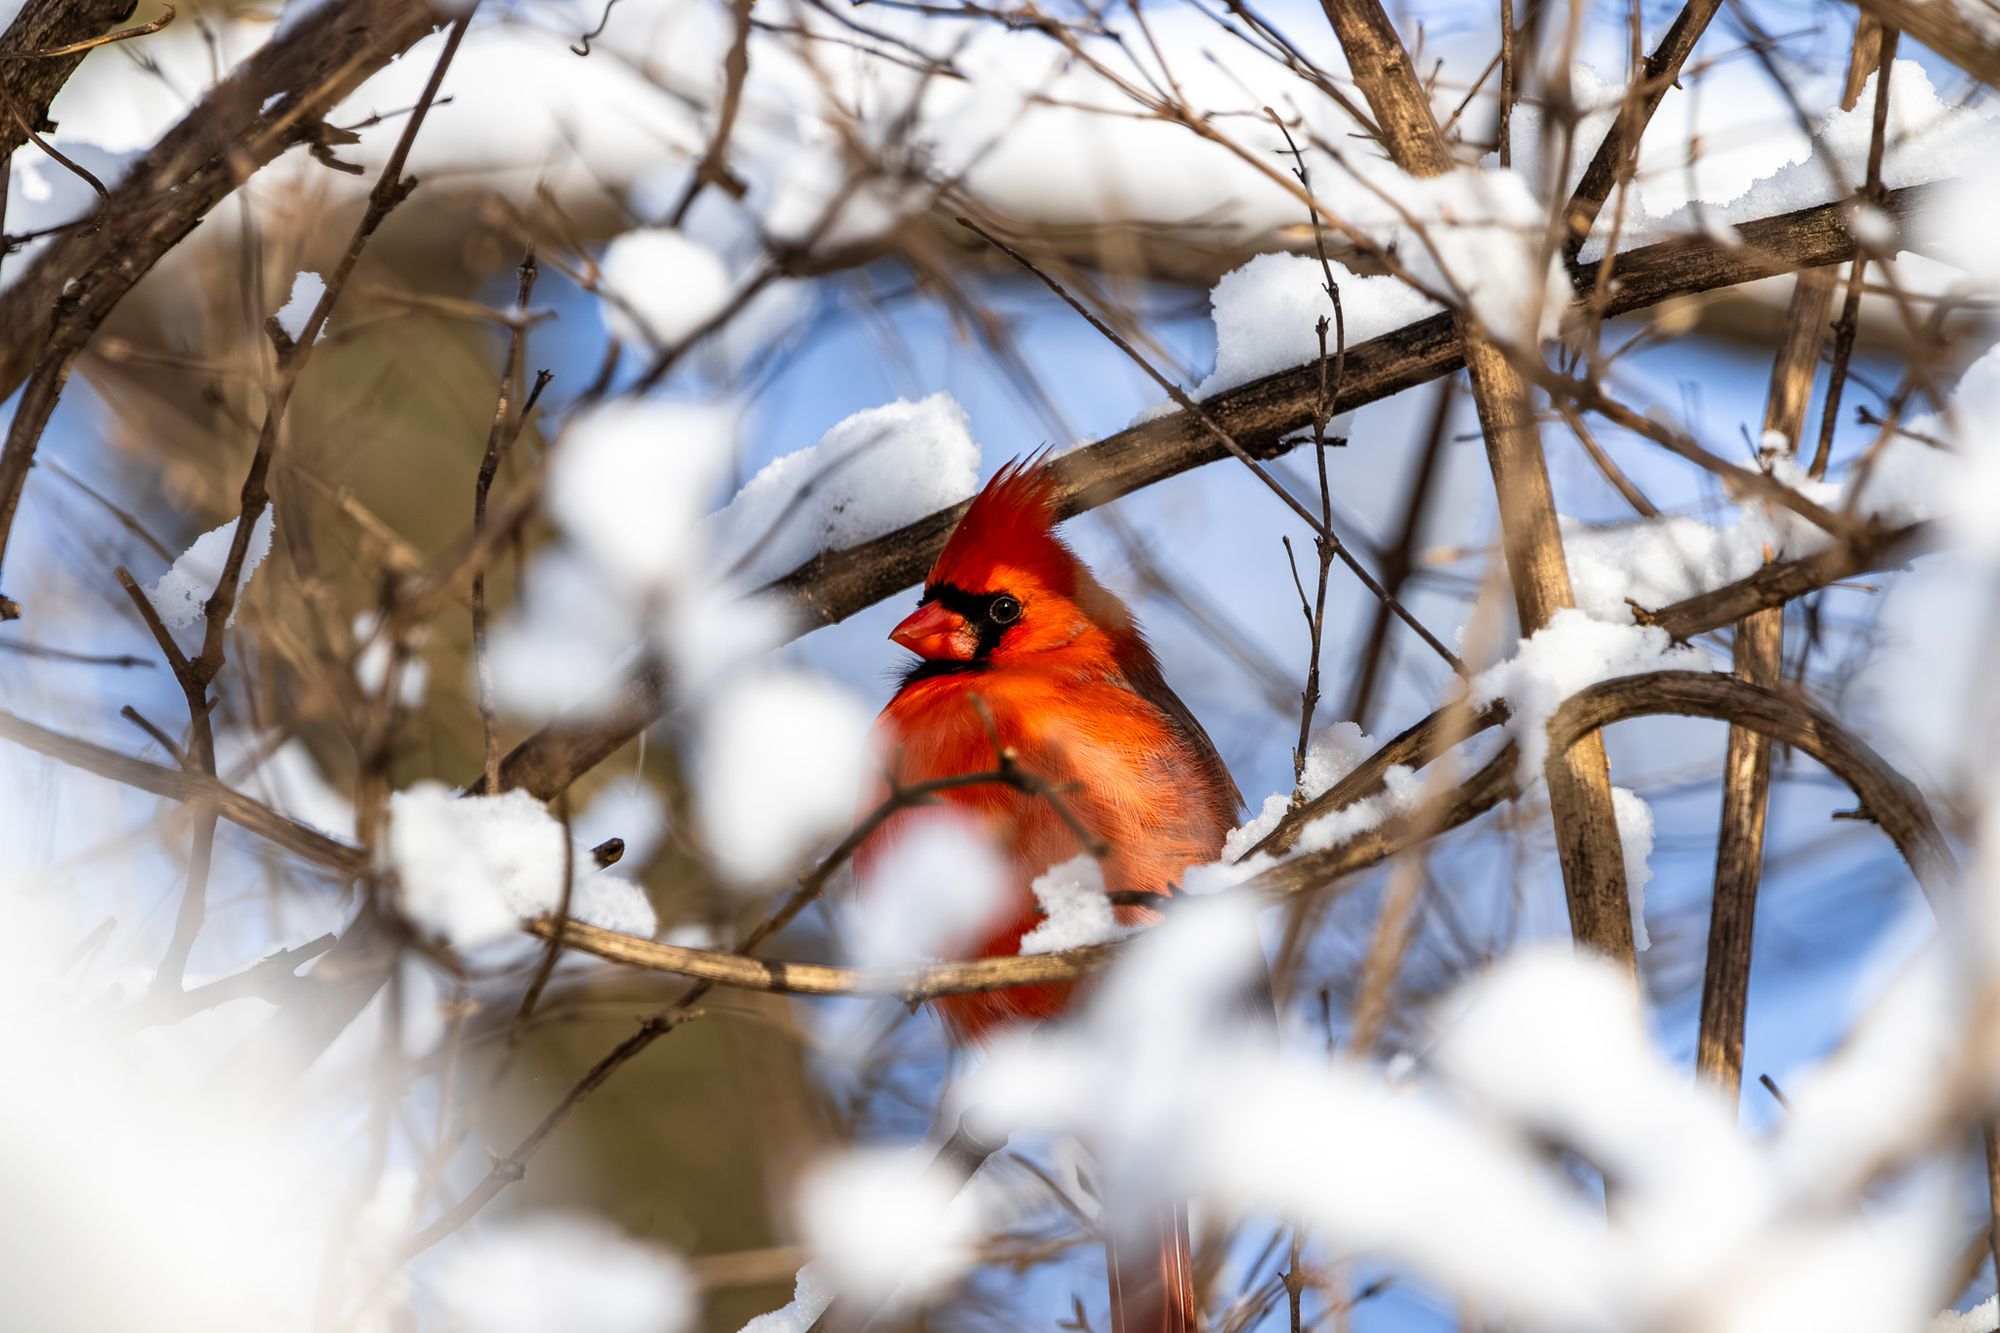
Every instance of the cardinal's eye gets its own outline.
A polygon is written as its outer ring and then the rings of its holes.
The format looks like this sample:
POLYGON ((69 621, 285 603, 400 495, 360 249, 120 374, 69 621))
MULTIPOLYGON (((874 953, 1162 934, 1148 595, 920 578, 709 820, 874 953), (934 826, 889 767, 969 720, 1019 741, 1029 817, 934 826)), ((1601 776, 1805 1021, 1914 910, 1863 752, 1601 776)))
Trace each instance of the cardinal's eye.
POLYGON ((988 616, 995 624, 1004 625, 1010 624, 1017 620, 1022 613, 1022 604, 1011 595, 1001 594, 993 599, 988 608, 988 616))

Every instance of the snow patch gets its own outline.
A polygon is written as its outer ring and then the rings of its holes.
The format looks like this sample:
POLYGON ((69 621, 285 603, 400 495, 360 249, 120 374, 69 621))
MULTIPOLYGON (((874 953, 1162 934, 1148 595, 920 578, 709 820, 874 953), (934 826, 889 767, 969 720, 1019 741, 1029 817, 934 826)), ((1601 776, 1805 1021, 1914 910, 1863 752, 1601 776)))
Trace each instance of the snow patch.
MULTIPOLYGON (((325 284, 320 274, 313 271, 302 271, 296 274, 286 303, 275 312, 274 318, 287 336, 295 342, 303 336, 308 320, 325 292, 325 284)), ((323 338, 326 330, 323 324, 316 337, 323 338)))
POLYGON ((598 409, 564 433, 548 483, 548 507, 566 535, 626 590, 651 589, 693 573, 700 550, 700 518, 727 467, 737 422, 733 410, 714 404, 649 400, 619 402, 598 409))
MULTIPOLYGON (((234 519, 201 535, 145 593, 164 624, 171 629, 186 628, 204 619, 204 608, 221 579, 239 520, 234 519)), ((254 524, 241 568, 238 591, 228 623, 233 625, 251 578, 270 550, 274 521, 274 509, 267 505, 254 524)))
POLYGON ((723 684, 705 708, 697 748, 697 803, 711 855, 724 874, 739 884, 756 887, 793 871, 821 839, 850 823, 870 783, 877 777, 878 758, 868 711, 846 691, 822 678, 795 671, 766 670, 723 684))
MULTIPOLYGON (((1330 361, 1339 350, 1332 306, 1324 289, 1325 276, 1317 257, 1272 252, 1256 256, 1218 281, 1210 297, 1217 344, 1215 369, 1193 392, 1200 399, 1286 369, 1316 362, 1320 355, 1317 320, 1329 319, 1325 349, 1330 361)), ((1398 278, 1388 275, 1356 275, 1339 262, 1328 261, 1340 296, 1346 346, 1351 347, 1437 313, 1442 308, 1398 278)))
POLYGON ((1649 862, 1655 840, 1655 821, 1650 807, 1646 801, 1628 788, 1614 786, 1612 790, 1614 813, 1621 843, 1635 948, 1641 952, 1650 948, 1644 913, 1644 890, 1653 877, 1649 862))
POLYGON ((542 1333, 559 1328, 568 1333, 681 1333, 695 1325, 699 1295, 691 1273, 679 1258, 661 1247, 632 1238, 605 1219, 584 1213, 548 1212, 496 1223, 466 1236, 441 1267, 433 1290, 447 1326, 473 1333, 542 1333))
POLYGON ((793 1299, 786 1307, 754 1317, 743 1326, 739 1333, 807 1333, 831 1303, 834 1293, 833 1287, 816 1264, 807 1263, 796 1274, 793 1299))
POLYGON ((735 582, 758 586, 782 576, 823 551, 851 546, 890 532, 972 496, 978 485, 980 450, 971 435, 966 412, 948 392, 940 392, 913 403, 903 400, 857 412, 835 425, 817 443, 774 460, 758 472, 706 526, 718 553, 717 565, 735 582))
POLYGON ((1518 772, 1524 787, 1540 775, 1548 752, 1547 724, 1564 700, 1583 689, 1604 680, 1660 670, 1709 670, 1707 657, 1689 645, 1673 646, 1665 630, 1656 627, 1610 624, 1575 608, 1559 610, 1547 625, 1520 643, 1515 656, 1478 674, 1471 683, 1471 705, 1478 709, 1504 699, 1511 711, 1508 729, 1520 750, 1518 772))
POLYGON ((415 925, 457 947, 471 947, 511 935, 524 919, 556 911, 561 901, 567 853, 573 917, 616 932, 650 937, 658 929, 654 911, 639 886, 596 869, 586 850, 567 845, 562 826, 533 795, 518 790, 490 796, 457 796, 439 782, 422 782, 391 796, 390 854, 399 875, 398 903, 415 925))
POLYGON ((729 276, 721 259, 708 248, 674 228, 646 228, 623 233, 607 245, 601 264, 603 281, 619 299, 603 302, 604 315, 611 334, 626 346, 669 347, 680 344, 726 307, 732 294, 729 276))
MULTIPOLYGON (((1853 108, 1827 111, 1808 155, 1785 163, 1730 200, 1696 200, 1658 219, 1649 219, 1635 197, 1630 202, 1620 248, 1650 243, 1676 234, 1720 234, 1733 243, 1736 224, 1827 203, 1859 189, 1866 182, 1878 73, 1870 74, 1853 108)), ((1939 97, 1921 63, 1906 59, 1893 62, 1880 178, 1887 189, 1957 179, 1969 164, 1990 161, 2000 149, 2000 109, 1955 107, 1939 97)), ((1603 217, 1582 250, 1586 263, 1602 257, 1609 217, 1603 217)), ((1960 221, 1926 222, 1926 228, 1944 226, 1946 235, 1964 238, 1978 215, 1966 215, 1960 221)))
MULTIPOLYGON (((1341 721, 1318 729, 1310 739, 1299 791, 1309 800, 1321 795, 1380 747, 1352 721, 1341 721)), ((1224 861, 1234 861, 1272 832, 1291 807, 1291 791, 1272 793, 1265 800, 1258 814, 1229 835, 1223 850, 1224 861)))
POLYGON ((1032 882, 1032 890, 1046 917, 1021 939, 1018 952, 1023 955, 1050 953, 1113 941, 1129 932, 1118 922, 1098 860, 1082 854, 1047 870, 1032 882))
POLYGON ((951 1173, 931 1170, 929 1150, 861 1149, 817 1163, 799 1190, 800 1223, 807 1243, 830 1283, 869 1310, 896 1300, 898 1306, 935 1289, 964 1266, 975 1234, 977 1183, 961 1189, 951 1173))
POLYGON ((864 964, 873 967, 902 967, 959 954, 982 941, 1000 925, 1008 906, 1008 876, 987 832, 976 820, 946 808, 903 815, 895 839, 868 870, 856 936, 856 951, 864 964))

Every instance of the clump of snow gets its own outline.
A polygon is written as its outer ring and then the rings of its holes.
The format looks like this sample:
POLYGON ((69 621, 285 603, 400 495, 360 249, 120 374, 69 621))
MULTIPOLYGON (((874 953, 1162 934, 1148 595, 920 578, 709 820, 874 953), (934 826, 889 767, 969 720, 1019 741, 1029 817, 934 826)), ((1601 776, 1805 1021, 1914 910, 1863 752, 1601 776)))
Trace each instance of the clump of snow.
POLYGON ((2000 553, 2000 451, 1987 424, 2000 419, 2000 346, 1994 347, 1972 364, 1950 394, 1945 411, 1921 416, 1888 441, 1863 481, 1858 467, 1850 471, 1849 488, 1859 487, 1859 509, 1885 521, 1898 524, 1938 517, 1956 547, 1988 561, 2000 553))
POLYGON ((1899 233, 1895 219, 1875 205, 1862 205, 1855 208, 1846 218, 1846 229, 1864 248, 1878 254, 1894 254, 1899 233))
POLYGON ((667 812, 660 792, 638 775, 627 775, 607 783, 572 820, 572 835, 579 846, 590 849, 615 836, 625 843, 620 865, 645 867, 664 840, 667 830, 667 812))
POLYGON ((722 261, 713 251, 674 228, 642 228, 619 235, 606 247, 601 264, 604 283, 620 299, 604 301, 604 314, 611 334, 625 345, 670 347, 681 343, 726 307, 731 295, 730 279, 722 261))
POLYGON ((390 804, 390 855, 399 877, 398 904, 412 923, 455 946, 471 947, 515 933, 523 919, 554 912, 562 900, 566 859, 571 880, 571 916, 628 935, 652 936, 658 925, 652 907, 637 885, 596 869, 586 850, 567 844, 562 826, 533 795, 518 790, 490 796, 456 796, 439 782, 422 782, 393 795, 390 804))
MULTIPOLYGON (((391 646, 386 635, 380 633, 379 613, 365 612, 354 619, 352 630, 355 641, 362 646, 354 662, 355 681, 368 696, 379 696, 385 687, 392 658, 391 646)), ((426 696, 429 679, 429 665, 413 651, 419 643, 413 638, 410 652, 405 654, 397 684, 397 703, 405 709, 414 709, 421 706, 426 696)))
MULTIPOLYGON (((201 535, 146 592, 146 597, 169 629, 185 628, 202 620, 206 602, 213 595, 222 576, 239 519, 234 519, 201 535)), ((233 624, 250 579, 270 550, 275 511, 267 505, 254 524, 240 572, 238 595, 228 623, 233 624)))
POLYGON ((619 703, 628 671, 639 655, 645 633, 640 607, 595 566, 574 551, 559 548, 541 554, 526 567, 516 601, 493 627, 487 644, 497 706, 511 715, 547 719, 569 710, 581 714, 609 711, 619 703))
MULTIPOLYGON (((1312 819, 1299 830, 1290 849, 1292 853, 1308 853, 1334 847, 1390 819, 1416 811, 1423 798, 1423 781, 1415 770, 1399 763, 1384 769, 1381 787, 1371 795, 1312 819)), ((1250 849, 1273 829, 1289 807, 1290 793, 1278 793, 1267 799, 1262 814, 1226 837, 1221 861, 1191 868, 1183 874, 1182 891, 1188 894, 1213 894, 1234 887, 1276 863, 1269 855, 1246 856, 1250 849)))
MULTIPOLYGON (((1260 254, 1219 279, 1210 296, 1216 336, 1216 368, 1193 392, 1198 399, 1286 369, 1315 362, 1321 354, 1316 321, 1329 319, 1325 348, 1330 359, 1339 351, 1332 306, 1324 289, 1324 274, 1317 257, 1284 253, 1260 254)), ((1438 313, 1440 306, 1392 275, 1356 275, 1337 261, 1329 261, 1340 298, 1346 345, 1350 347, 1438 313)))
POLYGON ((802 1233, 828 1283, 871 1310, 896 1298, 899 1303, 918 1298, 963 1268, 978 1221, 977 1185, 962 1189, 950 1172, 933 1170, 927 1150, 861 1149, 818 1163, 802 1183, 798 1197, 802 1233))
POLYGON ((1084 854, 1052 867, 1034 880, 1031 888, 1046 917, 1020 940, 1019 951, 1022 955, 1054 952, 1112 941, 1128 932, 1118 921, 1097 859, 1084 854))
POLYGON ((1559 261, 1542 253, 1547 214, 1524 179, 1517 171, 1462 167, 1436 177, 1403 179, 1392 186, 1395 202, 1412 216, 1377 236, 1421 284, 1464 303, 1484 328, 1511 345, 1529 347, 1555 334, 1572 290, 1559 261))
MULTIPOLYGON (((1579 61, 1568 66, 1570 103, 1577 120, 1567 177, 1557 188, 1550 180, 1561 157, 1561 137, 1544 140, 1545 120, 1542 104, 1532 98, 1517 103, 1511 115, 1511 167, 1543 197, 1572 195, 1597 150, 1620 113, 1626 89, 1621 83, 1603 78, 1593 66, 1579 61), (1556 149, 1545 157, 1545 148, 1556 149)), ((1485 161, 1498 165, 1497 149, 1485 161)))
MULTIPOLYGON (((1299 790, 1309 800, 1325 792, 1380 747, 1352 721, 1340 721, 1318 729, 1310 740, 1299 790)), ((1222 857, 1232 861, 1271 833, 1290 808, 1292 792, 1279 792, 1267 796, 1259 813, 1229 836, 1222 857)))
MULTIPOLYGON (((1527 345, 1554 334, 1571 291, 1558 263, 1542 256, 1540 240, 1546 218, 1519 173, 1467 167, 1431 179, 1386 173, 1376 184, 1390 195, 1389 203, 1365 196, 1367 186, 1357 185, 1354 205, 1371 240, 1394 257, 1420 287, 1468 307, 1482 325, 1504 340, 1527 345)), ((1334 318, 1320 261, 1314 256, 1274 253, 1257 256, 1220 279, 1210 295, 1218 345, 1215 370, 1194 391, 1199 398, 1320 358, 1317 320, 1334 318)), ((1328 261, 1340 298, 1347 347, 1434 315, 1441 307, 1416 286, 1396 275, 1357 275, 1338 262, 1328 261)), ((1330 358, 1339 350, 1338 326, 1330 322, 1325 347, 1330 358)))
POLYGON ((1478 709, 1503 699, 1512 711, 1508 727, 1520 750, 1519 774, 1524 785, 1540 774, 1548 751, 1547 723, 1567 697, 1602 680, 1660 670, 1708 670, 1708 659, 1689 645, 1674 646, 1665 631, 1656 627, 1613 624, 1598 620, 1576 608, 1559 610, 1546 626, 1521 642, 1516 655, 1480 673, 1471 683, 1471 704, 1478 709))
POLYGON ((677 925, 668 930, 663 939, 665 943, 683 948, 714 950, 723 946, 713 926, 703 923, 690 922, 677 925))
POLYGON ((1965 1311, 1947 1310, 1936 1315, 1927 1326, 1927 1333, 1993 1333, 2000 1324, 2000 1295, 1987 1298, 1965 1311))
POLYGON ((744 1325, 739 1333, 807 1333, 831 1303, 835 1291, 817 1264, 809 1263, 799 1269, 796 1275, 793 1300, 783 1308, 757 1316, 744 1325))
POLYGON ((822 551, 853 545, 887 533, 971 496, 978 486, 980 449, 971 436, 966 412, 948 392, 940 392, 913 403, 903 400, 857 412, 838 423, 813 445, 775 459, 758 472, 706 526, 718 554, 717 565, 735 580, 755 586, 779 577, 822 551))
POLYGON ((1989 171, 1973 171, 1940 184, 1934 204, 1924 210, 1913 225, 1915 246, 1962 271, 1965 276, 1964 285, 1976 290, 2000 287, 2000 248, 1992 244, 1991 220, 2000 214, 2000 177, 1989 171))
POLYGON ((705 709, 698 744, 697 802, 709 851, 724 874, 742 885, 760 885, 792 871, 823 837, 850 824, 870 783, 878 777, 878 758, 868 711, 851 695, 824 678, 793 671, 768 670, 723 684, 705 709))
POLYGON ((448 1327, 470 1333, 544 1333, 559 1328, 568 1333, 681 1333, 695 1325, 698 1299, 692 1275, 678 1257, 657 1245, 636 1240, 602 1218, 583 1213, 551 1212, 497 1223, 466 1236, 442 1266, 434 1285, 434 1296, 448 1327))
POLYGON ((699 521, 727 467, 736 421, 730 408, 713 404, 643 400, 620 401, 598 409, 564 432, 548 482, 548 510, 571 540, 626 589, 647 589, 688 574, 701 552, 699 521))
POLYGON ((1612 790, 1614 812, 1621 842, 1635 948, 1643 952, 1651 946, 1644 916, 1644 889, 1654 876, 1649 863, 1655 840, 1655 821, 1650 807, 1646 801, 1628 788, 1614 786, 1612 790))
MULTIPOLYGON (((325 291, 325 284, 320 274, 313 271, 301 271, 295 276, 287 302, 273 316, 287 336, 295 341, 303 336, 307 322, 325 291)), ((325 329, 323 324, 317 336, 324 337, 325 329)))
MULTIPOLYGON (((1852 110, 1836 108, 1825 114, 1809 154, 1779 167, 1730 201, 1695 201, 1657 220, 1647 219, 1634 200, 1621 243, 1636 245, 1682 233, 1720 233, 1732 241, 1734 224, 1827 203, 1859 189, 1866 181, 1878 72, 1870 74, 1852 110)), ((1893 63, 1880 179, 1888 189, 1955 179, 1965 173, 1965 163, 1989 161, 2000 148, 2000 112, 1991 107, 1956 107, 1939 97, 1921 63, 1905 59, 1893 63)), ((1601 257, 1608 224, 1602 217, 1582 253, 1586 261, 1601 257)), ((1948 234, 1963 236, 1963 229, 1947 221, 1948 234)))
POLYGON ((679 697, 692 699, 782 638, 783 615, 770 601, 733 595, 723 588, 707 554, 702 518, 728 464, 735 427, 734 412, 722 405, 650 400, 607 405, 577 420, 557 443, 547 503, 566 539, 528 566, 521 595, 495 628, 488 648, 496 699, 509 713, 544 719, 563 712, 600 713, 626 706, 632 668, 649 653, 666 664, 679 697))
POLYGON ((1767 548, 1774 559, 1784 559, 1783 536, 1764 514, 1746 509, 1737 521, 1722 528, 1689 516, 1666 515, 1613 525, 1586 526, 1566 516, 1560 520, 1564 546, 1577 605, 1593 618, 1612 623, 1632 623, 1632 602, 1650 611, 1750 575, 1763 565, 1767 548))
POLYGON ((945 808, 904 816, 895 839, 867 871, 867 889, 860 902, 856 951, 865 964, 875 967, 905 966, 951 955, 982 940, 999 926, 1008 906, 1008 877, 986 830, 976 821, 945 808))

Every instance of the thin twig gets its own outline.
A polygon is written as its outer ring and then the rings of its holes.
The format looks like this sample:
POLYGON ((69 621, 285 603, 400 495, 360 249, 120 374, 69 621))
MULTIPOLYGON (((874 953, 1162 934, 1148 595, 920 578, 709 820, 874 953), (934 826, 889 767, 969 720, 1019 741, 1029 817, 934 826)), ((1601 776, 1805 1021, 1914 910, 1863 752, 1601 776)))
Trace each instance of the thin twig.
MULTIPOLYGON (((1816 479, 1823 477, 1829 464, 1833 437, 1838 424, 1839 409, 1858 330, 1860 306, 1869 254, 1862 246, 1853 259, 1841 313, 1835 325, 1833 358, 1809 475, 1816 479)), ((1882 28, 1876 71, 1876 87, 1866 181, 1862 194, 1869 207, 1879 207, 1883 197, 1881 171, 1884 152, 1890 81, 1900 34, 1896 28, 1882 28)))

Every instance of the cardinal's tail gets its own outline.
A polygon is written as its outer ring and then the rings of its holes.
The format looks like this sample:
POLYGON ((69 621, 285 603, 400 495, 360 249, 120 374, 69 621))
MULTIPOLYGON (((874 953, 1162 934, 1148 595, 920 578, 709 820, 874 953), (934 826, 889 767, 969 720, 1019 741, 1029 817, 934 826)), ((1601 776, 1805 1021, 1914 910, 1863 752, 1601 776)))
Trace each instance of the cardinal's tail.
POLYGON ((1147 1223, 1114 1230, 1108 1245, 1111 1333, 1194 1333, 1198 1326, 1199 1299, 1196 1288, 1187 1206, 1162 1204, 1151 1209, 1147 1223))

